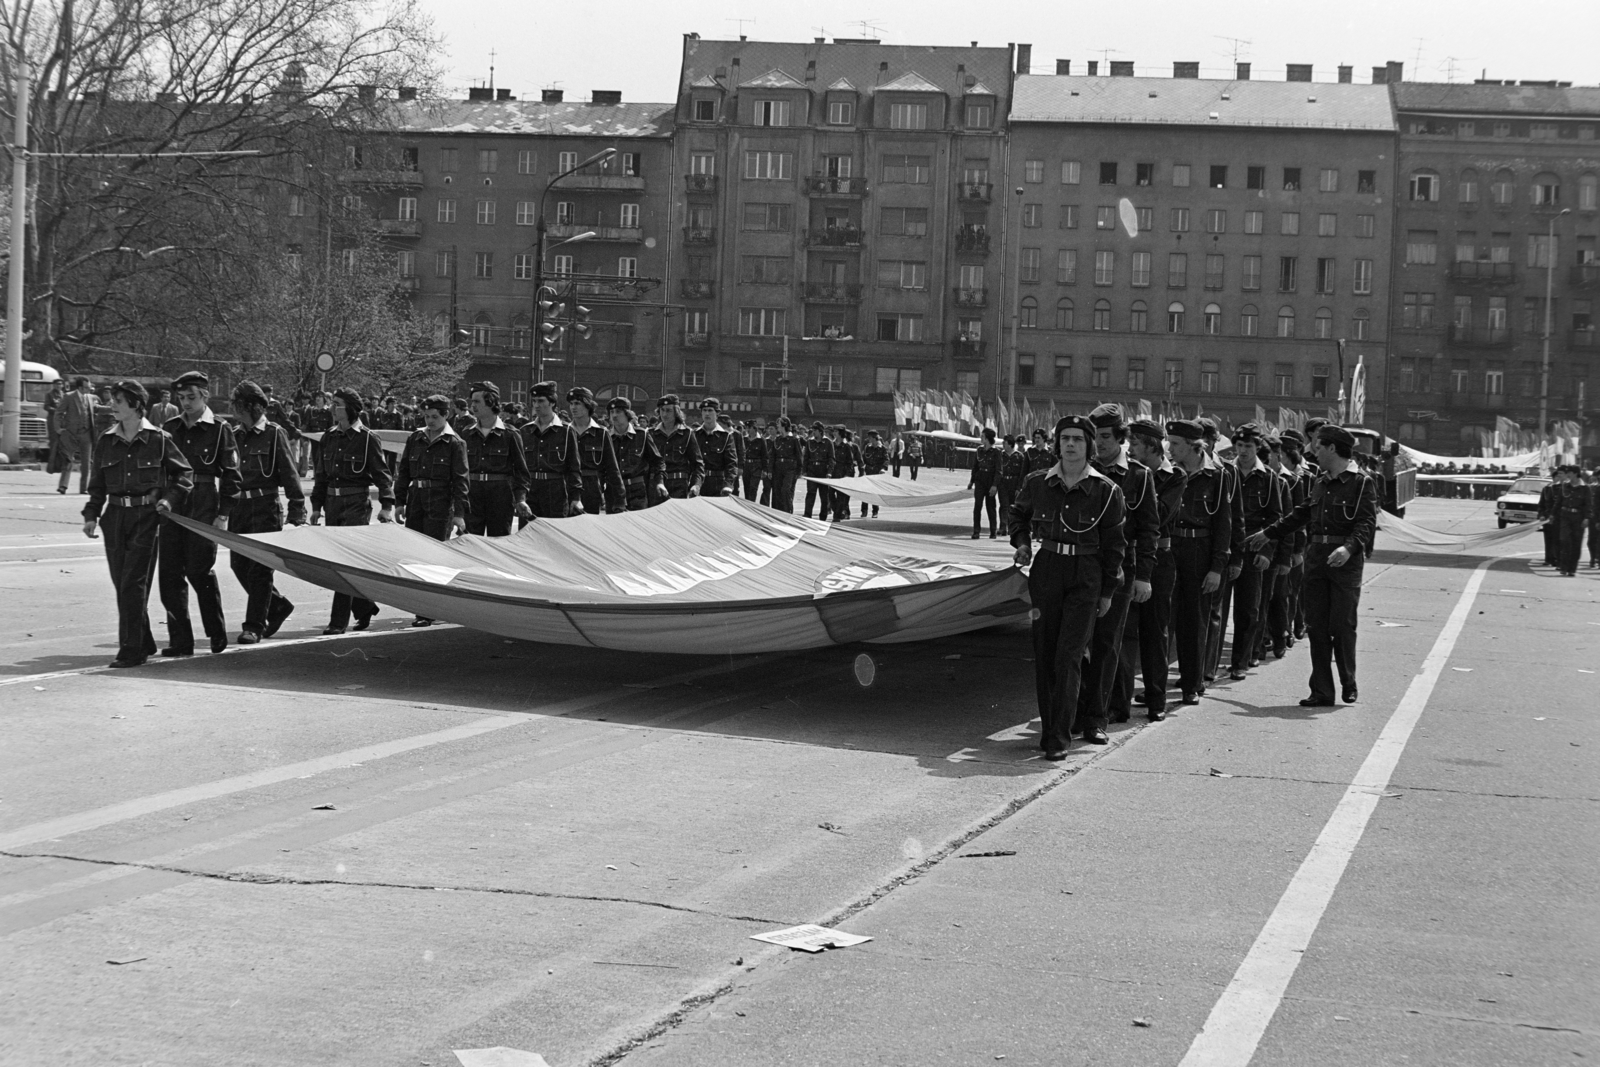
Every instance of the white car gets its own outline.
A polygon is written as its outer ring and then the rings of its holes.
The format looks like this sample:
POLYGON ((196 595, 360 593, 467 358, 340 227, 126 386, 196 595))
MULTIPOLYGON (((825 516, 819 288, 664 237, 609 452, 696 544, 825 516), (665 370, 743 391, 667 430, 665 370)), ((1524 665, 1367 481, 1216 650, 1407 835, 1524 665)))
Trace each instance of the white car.
POLYGON ((1539 499, 1543 490, 1551 484, 1551 479, 1542 477, 1522 477, 1513 482, 1506 492, 1498 498, 1496 506, 1498 525, 1502 529, 1512 523, 1526 523, 1538 520, 1539 499))

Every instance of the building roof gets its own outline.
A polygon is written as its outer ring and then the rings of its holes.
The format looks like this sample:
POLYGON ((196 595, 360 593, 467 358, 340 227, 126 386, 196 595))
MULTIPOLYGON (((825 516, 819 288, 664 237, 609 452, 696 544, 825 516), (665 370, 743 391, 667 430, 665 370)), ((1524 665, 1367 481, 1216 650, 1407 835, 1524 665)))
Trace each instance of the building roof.
POLYGON ((1392 86, 1396 106, 1399 110, 1472 114, 1496 114, 1586 117, 1600 117, 1600 87, 1566 87, 1423 83, 1401 82, 1392 86))
POLYGON ((1018 76, 1009 120, 1013 123, 1105 123, 1200 126, 1311 128, 1392 132, 1396 127, 1387 86, 1329 83, 1045 75, 1018 76))
POLYGON ((781 69, 774 69, 761 76, 742 82, 739 87, 798 89, 806 88, 805 84, 781 69))
POLYGON ((749 72, 779 70, 807 75, 802 85, 817 92, 845 81, 851 89, 866 94, 891 87, 902 91, 941 92, 959 98, 966 90, 969 79, 1003 87, 1009 84, 1010 50, 1004 46, 991 48, 895 45, 871 43, 818 43, 710 40, 686 37, 680 91, 699 84, 723 70, 722 86, 742 85, 749 72))
POLYGON ((504 101, 390 101, 387 105, 394 128, 403 132, 443 134, 503 134, 537 136, 646 137, 671 137, 675 103, 628 103, 609 105, 580 102, 545 103, 538 101, 508 100, 504 101))

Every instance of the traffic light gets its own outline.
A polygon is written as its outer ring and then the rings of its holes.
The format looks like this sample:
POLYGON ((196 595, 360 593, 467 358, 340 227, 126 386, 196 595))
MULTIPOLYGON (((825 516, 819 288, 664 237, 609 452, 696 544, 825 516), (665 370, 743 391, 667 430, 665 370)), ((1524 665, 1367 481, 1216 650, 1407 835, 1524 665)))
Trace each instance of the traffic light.
POLYGON ((457 324, 452 326, 451 333, 451 345, 470 345, 472 341, 472 330, 467 326, 457 324))
POLYGON ((553 347, 558 343, 565 331, 564 327, 552 322, 546 321, 540 324, 540 334, 542 342, 546 347, 553 347))
POLYGON ((591 336, 592 330, 588 323, 591 309, 578 303, 574 286, 574 292, 570 294, 568 304, 570 319, 573 331, 577 337, 586 339, 591 336))

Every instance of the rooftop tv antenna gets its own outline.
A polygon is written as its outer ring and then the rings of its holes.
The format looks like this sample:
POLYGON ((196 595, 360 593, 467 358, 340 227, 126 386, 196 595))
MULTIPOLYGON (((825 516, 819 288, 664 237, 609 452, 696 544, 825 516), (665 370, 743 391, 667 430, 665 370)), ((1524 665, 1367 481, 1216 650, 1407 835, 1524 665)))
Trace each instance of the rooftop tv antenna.
POLYGON ((882 21, 868 20, 863 19, 850 24, 860 27, 862 39, 877 39, 881 34, 883 27, 882 21))
POLYGON ((1089 51, 1101 54, 1103 64, 1109 65, 1109 54, 1123 54, 1120 49, 1110 48, 1102 48, 1100 49, 1090 49, 1089 51))
POLYGON ((1249 40, 1221 35, 1213 35, 1214 38, 1222 41, 1231 46, 1231 57, 1235 65, 1239 62, 1241 55, 1248 55, 1252 42, 1249 40))
POLYGON ((490 62, 489 69, 489 79, 488 84, 490 89, 493 90, 495 82, 495 64, 496 52, 492 48, 489 53, 490 62))
POLYGON ((738 31, 741 38, 745 38, 745 24, 748 23, 752 25, 756 24, 757 20, 753 18, 728 18, 723 21, 734 21, 738 26, 738 31))

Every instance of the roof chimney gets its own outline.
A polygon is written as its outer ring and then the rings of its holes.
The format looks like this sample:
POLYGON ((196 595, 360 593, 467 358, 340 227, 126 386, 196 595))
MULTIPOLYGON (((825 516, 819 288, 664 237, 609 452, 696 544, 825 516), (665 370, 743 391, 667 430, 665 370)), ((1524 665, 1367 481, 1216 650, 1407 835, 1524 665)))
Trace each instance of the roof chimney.
POLYGON ((501 88, 497 90, 496 97, 497 101, 515 101, 516 98, 512 95, 511 90, 506 88, 501 88))
POLYGON ((1386 64, 1386 79, 1388 83, 1399 83, 1403 81, 1403 63, 1399 61, 1388 61, 1386 64))
POLYGON ((598 105, 620 105, 622 101, 621 90, 593 90, 591 97, 591 103, 598 105))
POLYGON ((1087 63, 1087 75, 1092 77, 1097 75, 1099 61, 1089 60, 1087 63))
POLYGON ((1199 63, 1197 62, 1174 61, 1173 75, 1174 79, 1199 79, 1199 63))
POLYGON ((1338 82, 1342 84, 1350 84, 1353 80, 1353 66, 1349 65, 1340 65, 1338 68, 1338 82))
POLYGON ((398 99, 401 101, 415 101, 418 96, 418 90, 416 87, 402 86, 398 90, 398 99))
POLYGON ((1309 64, 1288 64, 1286 80, 1290 82, 1312 82, 1313 67, 1309 64))
POLYGON ((1236 62, 1236 70, 1235 79, 1239 81, 1248 81, 1251 77, 1251 64, 1248 62, 1236 62))
POLYGON ((1017 44, 1016 49, 1016 73, 1020 75, 1026 75, 1030 73, 1031 61, 1031 44, 1017 44))
POLYGON ((376 102, 377 87, 373 85, 364 84, 356 86, 358 99, 361 104, 370 105, 376 102))
POLYGON ((493 90, 486 86, 479 87, 475 86, 469 88, 468 102, 483 101, 492 101, 493 97, 493 90))
POLYGON ((1372 66, 1372 84, 1385 84, 1387 80, 1387 68, 1383 66, 1372 66))
POLYGON ((1058 59, 1056 62, 1056 75, 1071 75, 1071 59, 1058 59))
POLYGON ((1130 77, 1134 76, 1134 61, 1110 61, 1110 75, 1117 77, 1130 77))
POLYGON ((541 102, 546 104, 555 103, 562 103, 564 98, 564 90, 557 88, 546 88, 541 91, 541 102))

